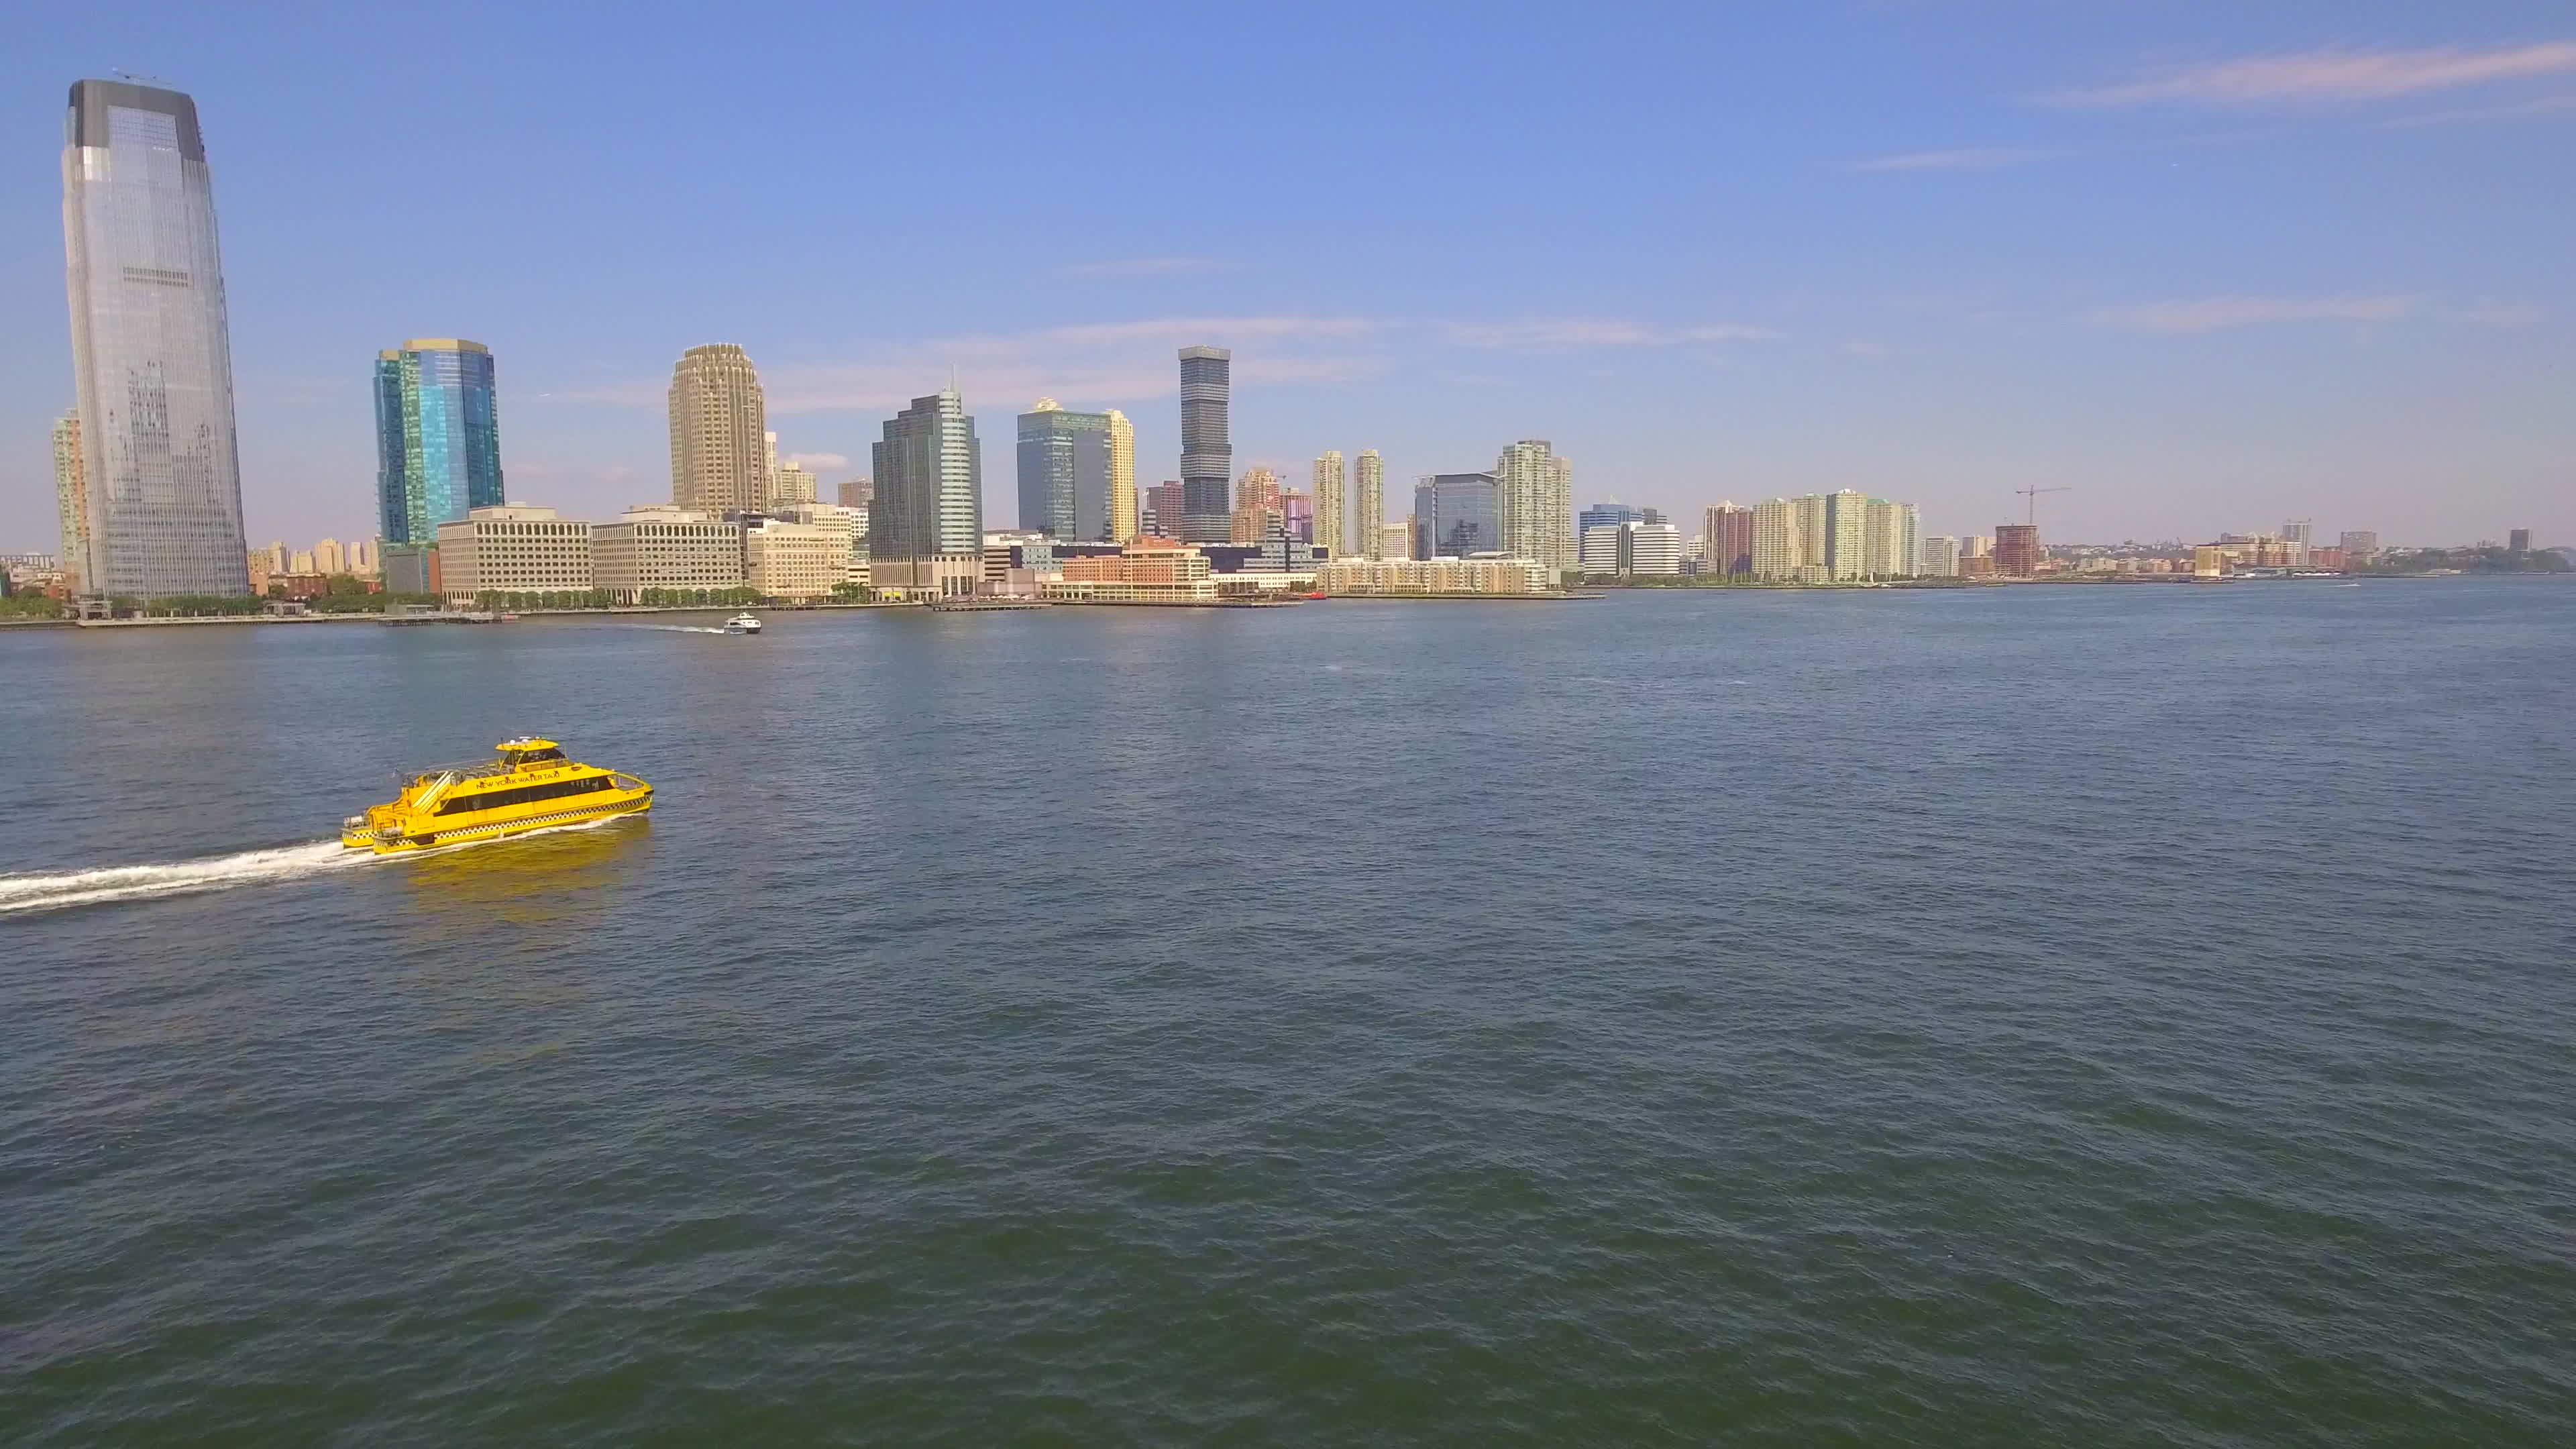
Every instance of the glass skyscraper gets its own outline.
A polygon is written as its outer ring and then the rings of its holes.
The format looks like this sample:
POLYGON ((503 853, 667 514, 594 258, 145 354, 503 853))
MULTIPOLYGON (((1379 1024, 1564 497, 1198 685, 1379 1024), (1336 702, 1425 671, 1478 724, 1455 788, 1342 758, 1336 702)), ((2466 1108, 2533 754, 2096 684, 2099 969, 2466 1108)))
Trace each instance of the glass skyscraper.
POLYGON ((1466 557, 1478 553, 1503 550, 1502 503, 1497 477, 1490 473, 1432 475, 1419 481, 1416 492, 1417 547, 1424 548, 1423 557, 1466 557))
POLYGON ((883 440, 872 445, 875 497, 870 511, 869 553, 873 564, 889 565, 945 556, 981 556, 982 544, 980 446, 954 387, 913 401, 912 406, 883 424, 883 440))
POLYGON ((1229 486, 1232 454, 1229 429, 1230 383, 1230 350, 1196 345, 1180 349, 1184 509, 1178 541, 1226 543, 1231 537, 1231 504, 1229 486))
POLYGON ((393 545, 434 543, 440 523, 463 520, 471 509, 503 504, 504 490, 499 454, 494 362, 484 345, 460 339, 413 339, 400 348, 380 352, 376 371, 375 396, 379 451, 380 538, 393 545))
POLYGON ((183 93, 121 82, 82 79, 70 88, 63 165, 68 294, 86 482, 83 559, 74 567, 85 591, 112 596, 242 595, 249 592, 225 300, 210 177, 193 100, 183 93))
POLYGON ((1041 398, 1031 412, 1018 416, 1017 450, 1018 527, 1067 541, 1100 541, 1113 539, 1111 502, 1115 475, 1113 414, 1067 412, 1051 398, 1041 398))

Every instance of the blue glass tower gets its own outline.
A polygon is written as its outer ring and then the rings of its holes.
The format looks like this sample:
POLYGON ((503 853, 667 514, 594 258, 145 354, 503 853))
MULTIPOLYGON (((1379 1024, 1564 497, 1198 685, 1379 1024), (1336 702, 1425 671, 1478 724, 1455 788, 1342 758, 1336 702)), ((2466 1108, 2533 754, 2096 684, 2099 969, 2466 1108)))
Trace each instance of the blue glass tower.
POLYGON ((499 505, 505 500, 498 441, 495 375, 492 355, 482 344, 458 339, 413 339, 402 348, 380 352, 376 374, 376 407, 379 448, 380 537, 388 544, 434 543, 438 524, 463 519, 471 509, 499 505))

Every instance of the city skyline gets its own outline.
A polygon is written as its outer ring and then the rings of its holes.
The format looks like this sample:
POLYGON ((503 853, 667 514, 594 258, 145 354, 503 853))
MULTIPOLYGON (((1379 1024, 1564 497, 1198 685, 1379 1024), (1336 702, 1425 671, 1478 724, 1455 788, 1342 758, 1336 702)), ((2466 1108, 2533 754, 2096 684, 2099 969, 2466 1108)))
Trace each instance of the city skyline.
MULTIPOLYGON (((62 84, 115 56, 166 70, 210 112, 221 158, 250 533, 360 530, 368 517, 369 417, 346 361, 411 333, 475 336, 512 360, 512 486, 594 514, 651 497, 664 363, 705 336, 740 338, 824 486, 860 471, 876 423, 956 366, 961 390, 991 406, 1046 393, 1132 417, 1144 478, 1172 477, 1181 443, 1171 348, 1207 342, 1236 352, 1233 463, 1301 476, 1321 450, 1371 440, 1403 478, 1481 467, 1498 440, 1543 435, 1583 464, 1582 485, 1688 516, 1710 501, 1853 489, 1921 499, 1927 530, 1964 534, 2016 516, 2016 488, 2070 485, 2042 506, 2045 537, 2190 537, 2294 515, 2426 542, 2576 533, 2567 469, 2576 429, 2546 384, 2575 352, 2567 262, 2536 239, 2563 233, 2567 199, 2510 181, 2566 139, 2564 16, 2534 5, 2468 4, 2430 15, 2289 4, 2264 17, 2093 13, 2021 26, 1823 6, 1813 18, 1662 15, 1653 23, 1784 78, 1684 103, 1689 123, 1641 131, 1639 152, 1504 234, 1456 232, 1457 205, 1509 158, 1560 155, 1537 123, 1495 118, 1494 156, 1410 197, 1394 183, 1454 144, 1439 84, 1368 129, 1329 125, 1287 174, 1338 165, 1385 225, 1318 248, 1215 233, 1155 203, 1083 240, 1002 237, 979 190, 964 198, 963 247, 805 227, 762 237, 648 238, 610 187, 644 190, 709 118, 668 46, 606 36, 612 66, 580 88, 598 179, 550 196, 514 161, 435 181, 348 164, 356 92, 445 65, 500 103, 472 136, 559 126, 571 99, 520 95, 430 29, 367 19, 322 44, 387 57, 331 77, 239 44, 221 18, 147 6, 77 31, 39 17, 0 68, 0 162, 48 166, 62 84), (465 269, 401 226, 426 185, 464 221, 506 225, 512 244, 465 269), (1865 117, 1793 91, 1839 57, 1890 98, 1865 117), (1796 132, 1767 150, 1745 139, 1766 106, 1796 132)), ((50 424, 74 407, 49 218, 0 217, 0 307, 31 343, 0 366, 0 543, 51 545, 50 424)), ((1588 37, 1569 23, 1516 22, 1476 41, 1484 54, 1558 62, 1563 105, 1588 112, 1614 99, 1643 17, 1622 16, 1588 37)), ((1189 139, 1195 192, 1257 207, 1275 191, 1289 139, 1268 120, 1223 145, 1244 164, 1208 169, 1217 141, 1189 139)), ((1161 133, 1138 103, 1096 98, 1069 115, 1080 140, 1124 152, 1161 133)), ((776 185, 840 144, 840 124, 716 177, 719 188, 776 185)), ((770 24, 767 37, 896 39, 911 19, 810 16, 770 24)), ((1405 21, 1351 15, 1352 33, 1404 55, 1434 39, 1405 21)), ((974 128, 943 172, 998 176, 998 128, 974 128)), ((531 20, 522 65, 573 56, 570 35, 531 20)), ((767 50, 719 36, 698 59, 726 74, 767 50)), ((863 161, 915 177, 900 123, 863 161)), ((901 96, 870 96, 846 120, 859 135, 901 96)), ((1141 31, 1115 24, 1081 44, 1106 57, 1141 31)), ((1000 477, 986 480, 988 517, 1011 512, 1000 477)), ((1259 74, 1312 57, 1252 53, 1259 74)))

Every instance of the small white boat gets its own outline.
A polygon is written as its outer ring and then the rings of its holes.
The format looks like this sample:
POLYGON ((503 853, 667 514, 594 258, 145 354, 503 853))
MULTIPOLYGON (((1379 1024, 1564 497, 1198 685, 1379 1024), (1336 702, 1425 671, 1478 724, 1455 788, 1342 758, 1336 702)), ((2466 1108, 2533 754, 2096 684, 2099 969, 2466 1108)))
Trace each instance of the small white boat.
POLYGON ((730 635, 751 635, 760 633, 763 627, 762 621, 758 617, 746 612, 727 620, 724 626, 724 632, 730 635))

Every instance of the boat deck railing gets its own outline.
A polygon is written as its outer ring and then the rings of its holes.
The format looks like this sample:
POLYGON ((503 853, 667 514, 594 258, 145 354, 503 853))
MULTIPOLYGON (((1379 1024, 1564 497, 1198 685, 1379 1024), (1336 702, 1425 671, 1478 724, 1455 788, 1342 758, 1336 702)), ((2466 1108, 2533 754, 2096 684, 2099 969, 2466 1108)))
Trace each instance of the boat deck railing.
POLYGON ((484 777, 510 773, 515 767, 515 761, 488 758, 472 762, 434 766, 406 773, 400 777, 406 787, 449 774, 459 780, 484 777))

